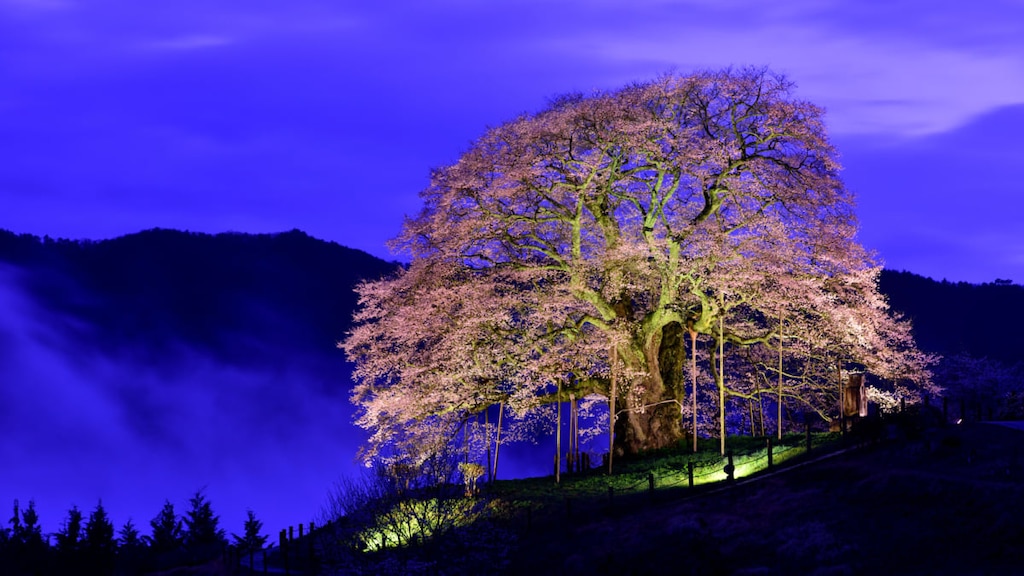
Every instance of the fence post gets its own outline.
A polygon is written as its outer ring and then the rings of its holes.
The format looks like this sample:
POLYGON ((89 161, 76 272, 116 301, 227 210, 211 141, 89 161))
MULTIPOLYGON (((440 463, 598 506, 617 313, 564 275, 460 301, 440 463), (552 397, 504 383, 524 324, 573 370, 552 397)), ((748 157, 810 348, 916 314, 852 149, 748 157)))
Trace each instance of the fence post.
POLYGON ((650 492, 652 496, 654 491, 655 485, 655 478, 653 472, 648 472, 648 477, 647 477, 649 488, 649 492, 650 492))
POLYGON ((289 551, 286 545, 286 547, 282 549, 282 555, 284 572, 286 575, 290 575, 289 562, 289 551))
POLYGON ((316 560, 314 542, 313 534, 314 528, 314 523, 311 521, 309 524, 308 536, 309 548, 309 562, 311 567, 316 571, 316 560))
POLYGON ((767 444, 767 466, 770 471, 773 467, 773 445, 772 436, 768 436, 766 444, 767 444))
POLYGON ((724 471, 726 475, 726 481, 731 482, 735 480, 734 476, 735 468, 733 461, 733 452, 731 449, 727 451, 727 463, 724 468, 724 471))
POLYGON ((809 453, 812 448, 811 422, 810 415, 805 415, 806 437, 806 448, 809 453))
POLYGON ((289 574, 288 565, 288 530, 284 529, 281 529, 280 536, 280 549, 282 561, 284 565, 285 574, 289 574))
POLYGON ((688 463, 688 480, 689 486, 691 489, 694 485, 694 463, 691 459, 688 463))

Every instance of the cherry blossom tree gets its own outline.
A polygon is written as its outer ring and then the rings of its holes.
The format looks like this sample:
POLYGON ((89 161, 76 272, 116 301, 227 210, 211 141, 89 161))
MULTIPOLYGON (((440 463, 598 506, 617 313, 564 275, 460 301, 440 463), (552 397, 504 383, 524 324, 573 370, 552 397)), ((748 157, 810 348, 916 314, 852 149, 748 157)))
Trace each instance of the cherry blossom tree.
POLYGON ((1020 367, 1014 368, 991 358, 973 356, 965 352, 959 352, 944 357, 936 369, 939 378, 945 387, 945 397, 960 402, 961 407, 978 410, 981 418, 1016 419, 1021 418, 1021 401, 1024 388, 1021 384, 1020 367), (983 406, 987 408, 986 412, 981 411, 983 406))
MULTIPOLYGON (((819 347, 852 358, 860 353, 849 348, 876 341, 841 333, 854 327, 829 310, 828 281, 872 269, 872 260, 856 242, 852 198, 838 177, 839 167, 817 106, 793 98, 788 80, 760 68, 665 77, 612 92, 562 97, 541 112, 520 117, 487 131, 456 163, 434 171, 420 214, 407 220, 393 247, 408 254, 412 263, 396 277, 361 285, 357 325, 341 345, 356 365, 353 400, 361 409, 358 423, 372 432, 367 456, 387 446, 411 446, 451 436, 473 414, 499 403, 527 417, 545 404, 598 394, 608 399, 614 452, 629 453, 666 446, 681 438, 686 401, 687 336, 709 335, 719 347, 765 345, 777 337, 779 315, 791 314, 793 297, 814 298, 805 319, 817 322, 804 339, 831 338, 819 347)), ((720 429, 723 438, 727 389, 721 352, 715 353, 720 429)))
POLYGON ((785 334, 785 346, 780 348, 777 340, 772 348, 763 340, 746 350, 745 380, 754 384, 745 397, 770 393, 766 375, 772 374, 778 382, 773 392, 779 407, 778 423, 781 436, 781 407, 784 402, 795 404, 800 410, 817 412, 827 422, 841 417, 842 389, 851 370, 866 371, 874 378, 873 389, 890 391, 895 395, 914 402, 920 400, 922 394, 935 395, 940 391, 931 380, 931 368, 939 359, 919 350, 914 343, 909 322, 890 312, 877 287, 880 267, 869 267, 821 277, 780 276, 760 300, 762 310, 770 313, 747 314, 746 319, 760 318, 763 333, 774 329, 779 336, 785 334))

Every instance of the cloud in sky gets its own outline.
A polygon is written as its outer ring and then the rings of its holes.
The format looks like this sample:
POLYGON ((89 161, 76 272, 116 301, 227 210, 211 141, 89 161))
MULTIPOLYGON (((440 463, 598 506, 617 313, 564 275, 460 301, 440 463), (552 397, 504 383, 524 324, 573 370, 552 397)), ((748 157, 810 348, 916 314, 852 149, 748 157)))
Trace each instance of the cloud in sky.
POLYGON ((685 3, 663 2, 644 12, 630 11, 617 20, 601 16, 595 18, 604 24, 574 33, 571 27, 554 43, 557 49, 566 53, 650 66, 693 68, 765 63, 797 80, 801 95, 830 109, 829 123, 834 133, 870 133, 918 135, 951 130, 985 111, 1024 101, 1020 88, 1024 83, 1024 28, 1004 25, 1005 17, 998 9, 982 12, 965 4, 954 4, 959 9, 928 8, 928 18, 922 19, 920 2, 896 2, 868 11, 860 3, 838 2, 743 3, 685 3), (1004 42, 994 43, 993 32, 1004 42))
POLYGON ((1024 124, 1024 104, 988 113, 953 131, 907 141, 879 142, 863 137, 839 138, 838 143, 846 169, 843 178, 858 197, 858 211, 862 225, 861 238, 867 245, 878 250, 889 267, 908 270, 940 279, 986 282, 999 277, 1024 282, 1024 267, 1020 257, 1024 243, 1020 223, 1022 189, 1017 172, 1018 160, 1024 153, 1024 143, 1016 135, 1024 124))
POLYGON ((225 36, 196 34, 151 42, 145 46, 159 50, 191 50, 202 49, 227 45, 232 44, 234 40, 225 36))

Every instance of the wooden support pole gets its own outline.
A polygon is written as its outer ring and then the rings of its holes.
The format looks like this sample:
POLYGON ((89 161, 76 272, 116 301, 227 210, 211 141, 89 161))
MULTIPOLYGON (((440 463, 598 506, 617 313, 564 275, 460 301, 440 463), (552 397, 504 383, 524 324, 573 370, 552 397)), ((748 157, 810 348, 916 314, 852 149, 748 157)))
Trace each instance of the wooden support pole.
POLYGON ((806 437, 806 448, 809 453, 812 448, 811 422, 810 415, 805 415, 806 437))

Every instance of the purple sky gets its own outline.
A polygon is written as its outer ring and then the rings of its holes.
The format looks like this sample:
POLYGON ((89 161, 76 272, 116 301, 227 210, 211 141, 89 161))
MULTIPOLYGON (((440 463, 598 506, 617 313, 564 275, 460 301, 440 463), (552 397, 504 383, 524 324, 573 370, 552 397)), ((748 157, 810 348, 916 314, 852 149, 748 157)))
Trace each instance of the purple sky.
POLYGON ((299 227, 312 235, 388 257, 384 242, 398 232, 402 216, 415 212, 430 168, 452 162, 485 127, 542 107, 550 96, 570 91, 614 88, 666 72, 740 65, 767 65, 798 83, 798 96, 827 107, 830 131, 843 156, 847 182, 859 197, 862 242, 879 252, 887 266, 941 278, 979 282, 1001 277, 1024 283, 1024 227, 1015 226, 1024 196, 1016 171, 1024 147, 1024 2, 942 3, 917 0, 880 3, 799 1, 773 2, 643 0, 629 5, 604 1, 319 3, 312 1, 224 3, 182 1, 161 9, 122 0, 0 0, 0 227, 42 236, 102 239, 156 226, 203 231, 275 232, 299 227))
MULTIPOLYGON (((672 71, 764 64, 796 81, 798 96, 826 107, 828 126, 846 167, 845 178, 858 197, 862 242, 877 251, 887 266, 933 277, 978 282, 1007 278, 1024 284, 1024 185, 1018 169, 1024 152, 1024 7, 1020 0, 942 3, 913 0, 876 3, 805 0, 788 2, 638 0, 629 4, 599 0, 494 2, 470 1, 325 3, 308 1, 138 3, 125 0, 0 0, 0 229, 55 237, 104 239, 158 226, 205 232, 275 232, 294 229, 391 259, 383 243, 398 232, 403 215, 415 213, 430 168, 453 162, 486 127, 543 107, 550 97, 565 92, 610 89, 672 71)), ((248 482, 226 472, 223 477, 183 483, 186 491, 132 505, 136 523, 144 526, 168 496, 181 506, 191 490, 208 483, 215 505, 248 482)), ((0 333, 26 346, 39 344, 24 335, 24 319, 8 316, 0 333)), ((53 524, 72 502, 40 502, 53 524)), ((22 296, 8 286, 0 295, 0 304, 13 311, 22 296)), ((79 367, 75 378, 105 370, 100 359, 79 367)), ((322 501, 322 478, 309 479, 310 501, 322 501)), ((32 373, 36 366, 14 366, 7 374, 32 373)), ((286 463, 265 472, 276 478, 286 463)), ((108 495, 108 507, 125 509, 108 495)), ((94 500, 73 502, 90 510, 94 500)), ((102 419, 95 411, 80 418, 102 419)))

